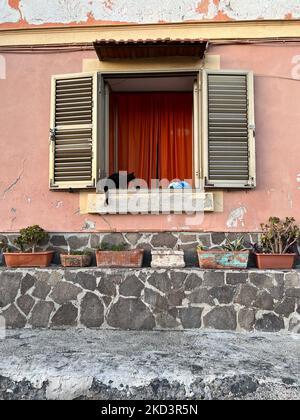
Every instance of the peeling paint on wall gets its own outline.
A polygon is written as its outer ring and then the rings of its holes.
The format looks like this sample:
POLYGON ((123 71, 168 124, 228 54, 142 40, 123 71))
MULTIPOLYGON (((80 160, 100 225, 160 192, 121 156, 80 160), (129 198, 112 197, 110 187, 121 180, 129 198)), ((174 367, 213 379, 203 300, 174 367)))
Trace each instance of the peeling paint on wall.
POLYGON ((3 23, 7 22, 8 23, 18 22, 20 20, 20 16, 17 10, 15 10, 7 0, 0 0, 0 22, 3 23))
POLYGON ((86 220, 85 221, 82 227, 82 231, 94 231, 96 228, 96 223, 94 221, 86 220))
POLYGON ((247 213, 247 209, 244 207, 240 207, 235 209, 230 213, 230 214, 227 221, 227 226, 229 229, 232 228, 236 228, 240 225, 239 224, 244 227, 245 224, 244 221, 245 214, 247 213))
POLYGON ((140 23, 179 22, 193 20, 244 20, 267 19, 291 19, 300 17, 300 4, 298 0, 257 0, 253 1, 237 0, 150 0, 146 2, 138 0, 54 0, 50 2, 46 0, 0 0, 0 25, 12 24, 16 26, 66 24, 124 23, 140 23))

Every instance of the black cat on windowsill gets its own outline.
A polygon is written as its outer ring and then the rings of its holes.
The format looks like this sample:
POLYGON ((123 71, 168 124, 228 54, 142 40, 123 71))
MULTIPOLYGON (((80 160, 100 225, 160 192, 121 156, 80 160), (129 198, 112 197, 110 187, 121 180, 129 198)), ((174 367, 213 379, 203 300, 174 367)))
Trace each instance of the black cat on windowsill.
MULTIPOLYGON (((126 184, 126 187, 128 187, 129 183, 135 180, 136 178, 134 173, 131 173, 127 174, 127 179, 125 179, 125 176, 120 174, 120 172, 118 172, 111 175, 107 178, 108 181, 112 181, 114 183, 114 187, 117 191, 118 190, 126 184), (121 178, 123 177, 124 179, 121 178)), ((107 185, 104 187, 104 191, 106 195, 105 205, 109 205, 109 188, 107 185)))

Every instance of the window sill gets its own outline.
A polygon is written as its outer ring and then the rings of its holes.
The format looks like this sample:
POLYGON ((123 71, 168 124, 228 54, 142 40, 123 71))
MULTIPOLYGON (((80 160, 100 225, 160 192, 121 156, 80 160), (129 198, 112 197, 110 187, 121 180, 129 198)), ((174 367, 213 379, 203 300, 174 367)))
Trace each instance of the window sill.
POLYGON ((114 191, 109 193, 109 205, 106 204, 106 195, 103 193, 88 194, 86 202, 86 213, 93 214, 177 214, 188 213, 186 214, 209 212, 214 212, 215 208, 214 197, 214 193, 194 190, 153 191, 149 192, 138 191, 114 191))

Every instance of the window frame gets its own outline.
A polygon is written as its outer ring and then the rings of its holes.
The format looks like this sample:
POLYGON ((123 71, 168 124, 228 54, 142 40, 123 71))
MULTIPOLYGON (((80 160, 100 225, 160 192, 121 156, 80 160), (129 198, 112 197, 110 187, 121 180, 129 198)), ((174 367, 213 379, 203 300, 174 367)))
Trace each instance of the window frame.
MULTIPOLYGON (((98 73, 102 79, 101 83, 102 89, 105 89, 105 79, 118 78, 127 78, 142 77, 149 78, 149 76, 154 75, 157 77, 170 77, 178 75, 182 77, 187 76, 195 76, 198 89, 195 93, 195 87, 192 92, 194 98, 193 111, 193 176, 194 190, 204 190, 201 187, 201 175, 202 157, 196 152, 201 150, 201 132, 200 128, 201 120, 201 114, 199 111, 201 108, 201 102, 199 96, 201 88, 201 69, 190 69, 192 70, 183 69, 173 70, 169 69, 163 70, 157 69, 159 70, 152 70, 142 71, 138 70, 126 71, 111 71, 98 73), (194 102, 196 98, 198 102, 194 102)), ((106 100, 104 107, 105 111, 104 120, 104 130, 99 130, 104 137, 104 141, 106 154, 105 170, 99 168, 97 183, 101 178, 101 174, 105 173, 107 177, 109 162, 109 129, 107 112, 109 108, 109 101, 106 100)), ((97 192, 104 192, 99 190, 97 185, 97 192)), ((101 141, 100 137, 97 141, 101 141)), ((102 150, 100 146, 98 150, 102 150)))

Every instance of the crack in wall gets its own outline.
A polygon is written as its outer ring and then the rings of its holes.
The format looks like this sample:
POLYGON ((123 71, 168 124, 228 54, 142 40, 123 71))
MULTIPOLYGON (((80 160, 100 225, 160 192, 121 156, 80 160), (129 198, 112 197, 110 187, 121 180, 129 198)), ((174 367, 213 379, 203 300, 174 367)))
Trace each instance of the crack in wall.
POLYGON ((2 194, 2 199, 5 199, 7 193, 9 193, 20 181, 24 173, 24 169, 26 160, 25 158, 22 163, 22 169, 20 173, 16 179, 17 180, 13 181, 6 189, 5 188, 2 194))

